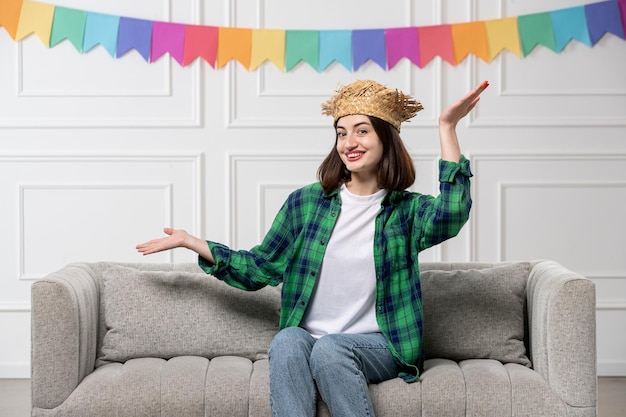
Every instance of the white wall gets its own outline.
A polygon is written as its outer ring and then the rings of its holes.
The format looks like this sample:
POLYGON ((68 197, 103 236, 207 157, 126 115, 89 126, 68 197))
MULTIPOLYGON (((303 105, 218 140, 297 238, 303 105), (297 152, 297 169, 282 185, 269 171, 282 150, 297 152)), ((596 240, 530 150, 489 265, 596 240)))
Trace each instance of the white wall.
MULTIPOLYGON (((167 56, 149 65, 134 51, 114 60, 100 47, 80 56, 67 41, 49 50, 34 36, 16 44, 0 29, 0 255, 0 378, 29 377, 30 287, 33 281, 71 262, 100 260, 170 262, 194 261, 192 254, 182 251, 142 258, 133 250, 136 243, 158 236, 162 228, 170 225, 244 249, 258 242, 288 191, 315 180, 317 166, 334 142, 330 119, 319 115, 320 105, 338 84, 369 77, 416 95, 427 108, 403 128, 403 136, 415 159, 419 176, 415 189, 435 193, 438 150, 436 119, 441 109, 485 78, 491 83, 478 108, 459 129, 465 154, 473 160, 475 204, 471 220, 459 237, 424 254, 422 259, 488 261, 551 258, 593 279, 597 283, 598 351, 599 372, 603 375, 626 375, 626 163, 626 42, 608 34, 593 49, 574 41, 560 55, 541 47, 522 60, 507 52, 488 65, 472 58, 453 68, 437 59, 422 70, 403 62, 387 73, 371 62, 353 74, 337 64, 321 75, 304 64, 285 74, 270 64, 250 73, 234 62, 218 71, 199 61, 183 69, 167 56)), ((360 29, 462 22, 533 13, 589 3, 575 0, 478 0, 471 2, 395 0, 383 3, 373 0, 329 0, 133 1, 81 2, 77 0, 55 0, 54 4, 126 16, 223 26, 320 29, 329 28, 360 29)))

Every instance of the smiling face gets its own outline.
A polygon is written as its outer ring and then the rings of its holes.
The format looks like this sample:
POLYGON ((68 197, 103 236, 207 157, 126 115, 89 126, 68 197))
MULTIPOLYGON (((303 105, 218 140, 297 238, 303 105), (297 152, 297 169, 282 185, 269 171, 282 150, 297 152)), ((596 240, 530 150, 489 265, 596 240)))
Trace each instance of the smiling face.
POLYGON ((362 180, 377 178, 378 168, 383 155, 383 145, 371 122, 369 117, 364 115, 349 115, 341 118, 337 121, 336 130, 337 138, 336 149, 341 159, 347 168, 352 174, 352 179, 355 180, 355 175, 362 180))

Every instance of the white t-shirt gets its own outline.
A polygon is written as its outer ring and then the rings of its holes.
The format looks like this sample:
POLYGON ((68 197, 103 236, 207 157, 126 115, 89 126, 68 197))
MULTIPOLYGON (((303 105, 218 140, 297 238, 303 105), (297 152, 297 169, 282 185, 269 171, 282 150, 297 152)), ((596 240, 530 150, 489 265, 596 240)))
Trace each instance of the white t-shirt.
POLYGON ((348 333, 353 334, 380 332, 375 315, 376 289, 376 277, 373 252, 375 225, 375 219, 381 208, 381 203, 387 191, 383 189, 372 195, 366 196, 353 195, 344 184, 340 191, 342 203, 341 211, 327 246, 321 270, 311 299, 301 325, 306 330, 313 336, 318 338, 326 334, 348 333))

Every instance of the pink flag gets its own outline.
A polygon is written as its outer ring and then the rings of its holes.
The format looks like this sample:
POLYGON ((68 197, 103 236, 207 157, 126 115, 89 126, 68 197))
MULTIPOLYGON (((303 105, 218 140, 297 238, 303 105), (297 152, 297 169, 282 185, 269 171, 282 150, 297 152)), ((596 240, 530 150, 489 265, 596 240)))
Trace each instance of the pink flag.
POLYGON ((407 58, 417 66, 420 67, 420 53, 418 37, 418 27, 409 27, 407 28, 389 28, 385 30, 387 61, 389 69, 393 68, 401 58, 407 58))
POLYGON ((154 62, 165 53, 169 53, 178 63, 182 65, 184 48, 185 25, 174 23, 154 21, 152 29, 152 40, 150 60, 154 62))

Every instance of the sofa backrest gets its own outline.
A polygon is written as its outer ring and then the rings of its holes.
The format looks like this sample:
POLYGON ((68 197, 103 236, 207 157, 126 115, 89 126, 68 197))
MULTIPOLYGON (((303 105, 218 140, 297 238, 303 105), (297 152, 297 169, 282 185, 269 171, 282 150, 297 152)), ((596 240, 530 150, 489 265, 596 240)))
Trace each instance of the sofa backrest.
POLYGON ((527 340, 528 322, 526 288, 531 268, 531 262, 489 263, 444 263, 435 262, 420 264, 423 313, 424 321, 423 346, 425 358, 444 358, 458 361, 466 359, 494 359, 504 363, 515 363, 531 367, 531 362, 527 354, 528 345, 527 340))
MULTIPOLYGON (((126 264, 102 262, 84 265, 90 269, 100 288, 100 307, 97 366, 112 362, 120 362, 139 357, 169 357, 191 355, 210 358, 226 355, 242 356, 254 360, 267 357, 269 343, 278 330, 280 307, 280 287, 267 287, 258 291, 248 292, 233 288, 201 271, 196 264, 126 264)), ((424 319, 424 351, 426 358, 445 358, 456 360, 475 358, 488 358, 531 366, 526 353, 525 338, 527 323, 525 290, 531 266, 528 262, 506 263, 455 263, 427 262, 420 265, 424 319)))
POLYGON ((96 367, 111 362, 124 362, 129 359, 141 357, 154 357, 167 358, 189 355, 211 358, 226 355, 242 356, 254 360, 267 357, 269 343, 278 330, 280 303, 280 288, 267 287, 252 293, 233 288, 201 271, 196 264, 181 264, 177 265, 96 263, 90 265, 99 282, 100 290, 99 344, 96 367))

